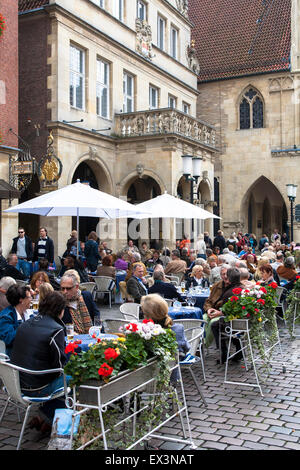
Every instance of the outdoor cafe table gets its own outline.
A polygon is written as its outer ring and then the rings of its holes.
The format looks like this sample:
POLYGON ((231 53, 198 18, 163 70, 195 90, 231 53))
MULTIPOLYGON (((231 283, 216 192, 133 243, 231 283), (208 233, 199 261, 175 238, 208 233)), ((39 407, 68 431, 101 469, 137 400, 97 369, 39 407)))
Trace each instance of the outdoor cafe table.
POLYGON ((200 308, 196 307, 184 306, 180 306, 182 307, 169 307, 168 313, 171 318, 175 320, 176 319, 202 319, 202 311, 200 308))
POLYGON ((187 291, 186 290, 183 294, 179 289, 181 288, 177 289, 179 290, 181 297, 186 301, 188 296, 192 297, 196 300, 194 305, 202 310, 206 301, 210 294, 210 292, 209 288, 202 289, 198 292, 192 291, 193 290, 187 291))

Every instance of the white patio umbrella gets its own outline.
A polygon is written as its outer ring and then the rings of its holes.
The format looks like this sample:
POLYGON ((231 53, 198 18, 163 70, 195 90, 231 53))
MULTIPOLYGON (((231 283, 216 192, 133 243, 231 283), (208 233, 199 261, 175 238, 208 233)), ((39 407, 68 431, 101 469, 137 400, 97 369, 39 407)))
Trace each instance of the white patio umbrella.
POLYGON ((182 200, 169 194, 166 193, 139 204, 134 207, 142 212, 135 217, 139 219, 148 218, 170 218, 193 219, 200 219, 204 220, 210 218, 214 218, 221 219, 214 214, 188 202, 182 200))
MULTIPOLYGON (((77 231, 79 234, 79 217, 83 216, 105 218, 112 219, 124 217, 134 218, 142 214, 140 209, 133 205, 125 201, 111 195, 92 188, 89 185, 81 183, 78 179, 77 182, 59 189, 37 197, 17 205, 5 210, 5 212, 27 213, 45 216, 77 216, 77 231)), ((77 248, 77 257, 79 250, 77 248)))

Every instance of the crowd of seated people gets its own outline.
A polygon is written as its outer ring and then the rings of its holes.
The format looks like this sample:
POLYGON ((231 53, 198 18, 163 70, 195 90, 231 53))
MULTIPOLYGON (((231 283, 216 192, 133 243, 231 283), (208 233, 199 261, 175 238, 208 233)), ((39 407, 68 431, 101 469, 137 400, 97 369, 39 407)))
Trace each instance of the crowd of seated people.
MULTIPOLYGON (((35 365, 42 368, 65 363, 64 350, 65 324, 72 323, 77 334, 87 334, 96 317, 100 317, 99 307, 88 290, 79 288, 83 282, 93 281, 93 276, 107 276, 116 281, 119 272, 125 276, 125 293, 131 301, 141 304, 143 315, 158 322, 164 327, 173 329, 184 354, 189 348, 182 329, 171 323, 166 302, 162 298, 184 300, 174 285, 173 278, 183 281, 186 289, 193 287, 210 287, 210 293, 203 307, 204 317, 207 321, 206 334, 207 347, 214 342, 218 348, 219 333, 224 327, 221 308, 230 297, 236 286, 249 288, 258 282, 264 287, 273 282, 285 283, 286 289, 291 289, 298 275, 300 263, 300 246, 280 239, 279 233, 275 231, 271 238, 264 236, 257 242, 254 234, 231 234, 227 240, 221 232, 213 239, 206 233, 197 240, 197 244, 194 248, 188 237, 177 241, 175 249, 171 250, 167 246, 151 249, 145 241, 140 247, 131 240, 115 253, 97 239, 95 232, 91 232, 85 245, 80 244, 80 256, 76 256, 74 248, 78 246, 77 235, 68 240, 67 248, 60 271, 54 274, 46 258, 39 259, 37 271, 32 273, 27 285, 17 285, 18 281, 25 280, 25 276, 18 267, 16 254, 11 253, 3 264, 0 279, 0 339, 5 343, 7 355, 17 364, 25 367, 35 365), (39 321, 25 320, 25 312, 31 307, 33 297, 39 302, 38 311, 39 321), (36 337, 39 325, 45 327, 45 341, 36 337), (48 361, 41 363, 39 354, 47 352, 48 361), (27 349, 23 357, 21 351, 25 344, 27 349)), ((56 377, 48 377, 37 383, 31 383, 23 376, 21 386, 26 393, 38 389, 44 394, 57 384, 56 377)), ((54 410, 46 410, 42 419, 36 418, 32 425, 40 429, 46 429, 45 423, 50 425, 54 410)), ((221 341, 221 362, 225 361, 226 343, 221 341)), ((235 360, 239 360, 242 354, 235 354, 235 360)), ((236 342, 237 352, 240 345, 236 342)))

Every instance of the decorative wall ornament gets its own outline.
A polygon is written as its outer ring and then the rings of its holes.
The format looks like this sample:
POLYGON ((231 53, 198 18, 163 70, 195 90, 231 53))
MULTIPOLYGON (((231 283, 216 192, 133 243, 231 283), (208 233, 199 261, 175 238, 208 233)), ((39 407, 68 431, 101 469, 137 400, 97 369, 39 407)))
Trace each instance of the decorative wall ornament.
POLYGON ((187 46, 187 50, 186 51, 187 55, 188 65, 191 70, 198 75, 199 75, 200 71, 200 66, 199 61, 196 55, 195 42, 196 41, 192 40, 190 45, 187 46))
POLYGON ((143 178, 142 177, 144 170, 144 165, 143 167, 142 163, 138 163, 136 166, 136 170, 139 178, 143 178))
POLYGON ((188 18, 188 0, 176 0, 177 8, 181 14, 187 18, 188 18))
POLYGON ((51 130, 47 140, 47 152, 46 156, 41 159, 38 165, 38 175, 41 183, 41 187, 42 191, 49 191, 57 189, 58 185, 58 181, 61 175, 62 171, 62 164, 58 157, 55 155, 53 145, 54 139, 51 130))
POLYGON ((154 55, 152 51, 152 33, 151 26, 144 20, 136 19, 136 51, 143 56, 148 59, 153 59, 154 55))

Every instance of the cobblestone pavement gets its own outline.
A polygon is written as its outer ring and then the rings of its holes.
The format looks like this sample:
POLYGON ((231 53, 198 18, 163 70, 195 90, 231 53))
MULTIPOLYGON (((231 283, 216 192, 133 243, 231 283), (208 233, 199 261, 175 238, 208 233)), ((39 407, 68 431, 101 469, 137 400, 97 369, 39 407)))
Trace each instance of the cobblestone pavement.
MULTIPOLYGON (((203 382, 201 367, 197 365, 194 370, 199 378, 202 386, 202 390, 207 402, 207 407, 204 406, 189 374, 183 374, 188 406, 192 437, 199 450, 217 449, 222 450, 300 450, 300 339, 290 340, 287 330, 280 324, 280 331, 281 342, 286 369, 286 373, 282 373, 282 362, 277 350, 273 357, 279 362, 273 368, 270 376, 266 384, 263 388, 264 396, 262 397, 258 389, 237 385, 224 385, 224 365, 216 365, 218 354, 214 347, 209 348, 205 361, 206 383, 203 382)), ((21 425, 18 421, 16 411, 11 406, 0 426, 0 450, 15 450, 21 425)), ((38 432, 27 428, 24 435, 23 448, 33 450, 42 450, 47 448, 48 438, 42 438, 38 432)), ((252 371, 245 372, 242 363, 229 365, 230 380, 243 380, 244 376, 251 378, 252 371)), ((160 434, 173 437, 181 434, 181 427, 179 418, 175 418, 160 430, 160 434)), ((184 444, 165 442, 152 439, 151 444, 162 450, 191 450, 184 444)), ((101 306, 102 317, 117 317, 118 307, 109 308, 101 306)), ((0 392, 0 413, 4 403, 4 394, 0 392)))

